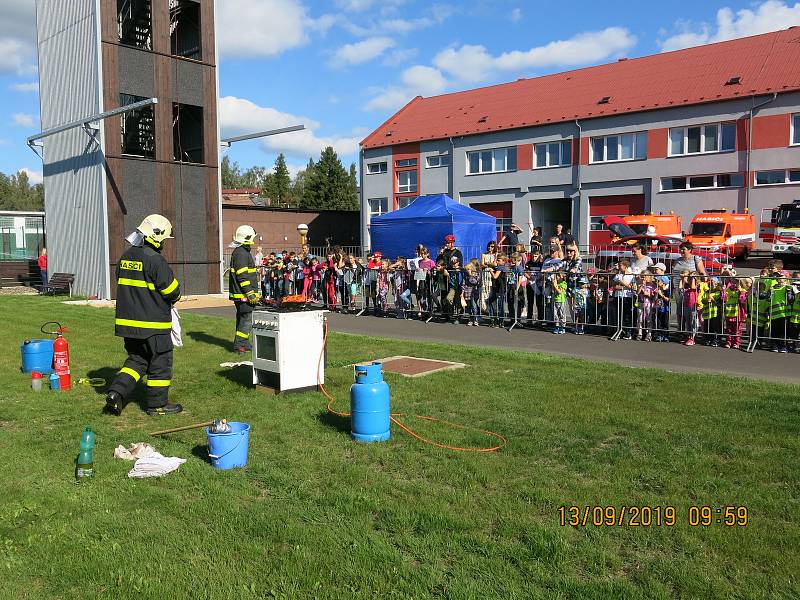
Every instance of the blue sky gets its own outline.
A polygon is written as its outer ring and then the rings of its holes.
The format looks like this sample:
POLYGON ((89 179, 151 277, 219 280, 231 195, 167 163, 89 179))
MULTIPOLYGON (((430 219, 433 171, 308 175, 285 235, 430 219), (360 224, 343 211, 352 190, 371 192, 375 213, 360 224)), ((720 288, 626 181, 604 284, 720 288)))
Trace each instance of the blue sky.
MULTIPOLYGON (((303 123, 309 130, 235 145, 228 155, 243 166, 272 165, 278 152, 283 151, 293 173, 326 145, 333 145, 346 164, 357 161, 358 142, 416 94, 427 96, 584 66, 784 28, 800 22, 800 2, 765 0, 758 2, 677 0, 667 3, 616 0, 559 2, 504 0, 442 1, 398 0, 217 0, 220 83, 220 120, 225 136, 303 123)), ((26 168, 36 180, 42 169, 38 158, 25 146, 25 138, 38 130, 38 111, 33 0, 2 0, 0 7, 0 171, 11 172, 26 168)))

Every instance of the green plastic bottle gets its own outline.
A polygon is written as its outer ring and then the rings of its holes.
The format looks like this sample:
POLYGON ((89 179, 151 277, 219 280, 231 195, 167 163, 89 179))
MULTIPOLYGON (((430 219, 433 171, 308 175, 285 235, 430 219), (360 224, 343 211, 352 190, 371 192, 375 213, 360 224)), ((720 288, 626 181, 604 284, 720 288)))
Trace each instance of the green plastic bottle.
POLYGON ((76 463, 76 479, 79 481, 92 477, 94 474, 93 461, 93 451, 95 444, 95 436, 91 428, 87 426, 81 438, 80 447, 80 451, 76 463))

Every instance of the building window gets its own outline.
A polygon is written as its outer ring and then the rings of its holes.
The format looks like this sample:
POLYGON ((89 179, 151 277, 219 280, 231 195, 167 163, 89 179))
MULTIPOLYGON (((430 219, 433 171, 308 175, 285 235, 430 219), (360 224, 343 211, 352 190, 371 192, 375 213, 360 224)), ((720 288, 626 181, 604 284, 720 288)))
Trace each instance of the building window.
POLYGON ((647 132, 638 132, 636 133, 621 134, 601 137, 594 137, 591 144, 592 152, 592 158, 591 162, 595 163, 600 162, 613 162, 618 161, 641 160, 646 159, 647 155, 647 132))
POLYGON ((564 166, 569 166, 571 162, 572 145, 570 140, 564 140, 566 141, 534 144, 534 153, 536 158, 535 165, 536 168, 542 168, 564 166))
POLYGON ((517 156, 516 147, 509 148, 501 148, 490 150, 484 150, 471 152, 467 152, 467 174, 478 174, 507 172, 516 170, 516 160, 517 156))
POLYGON ((411 159, 406 159, 398 160, 394 163, 396 168, 411 167, 417 166, 418 162, 419 161, 415 158, 411 159))
POLYGON ((397 193, 415 193, 417 190, 417 170, 411 170, 409 171, 401 171, 397 173, 397 193))
POLYGON ((398 210, 405 208, 413 203, 416 197, 412 196, 407 196, 403 197, 397 197, 397 204, 398 210))
POLYGON ((800 113, 792 115, 791 120, 791 145, 800 145, 800 113))
POLYGON ((791 183, 796 183, 800 182, 800 170, 773 170, 769 171, 760 171, 756 173, 756 179, 755 184, 759 186, 764 185, 773 185, 791 183))
MULTIPOLYGON (((154 108, 153 104, 136 109, 128 111, 120 115, 121 123, 120 127, 121 137, 121 154, 149 158, 155 158, 155 143, 154 108)), ((126 106, 147 99, 143 97, 125 94, 120 94, 120 106, 126 106)))
POLYGON ((117 0, 117 9, 118 15, 117 22, 119 43, 147 50, 152 50, 151 0, 117 0))
POLYGON ((389 212, 388 207, 388 198, 385 197, 381 198, 374 198, 368 199, 369 213, 370 220, 374 216, 378 216, 389 212))
POLYGON ((201 60, 201 18, 200 3, 190 0, 169 0, 171 51, 171 55, 197 60, 201 60))
POLYGON ((387 162, 377 162, 375 163, 368 163, 367 168, 368 174, 380 174, 387 173, 387 162))
POLYGON ((669 129, 669 156, 682 156, 692 154, 735 151, 736 123, 716 123, 699 126, 673 128, 669 129))
POLYGON ((742 174, 736 173, 729 174, 702 175, 683 177, 667 177, 661 178, 661 191, 692 190, 712 189, 719 188, 742 187, 744 183, 744 178, 742 174))
POLYGON ((174 160, 178 162, 203 163, 204 128, 203 113, 203 107, 174 103, 173 108, 173 140, 174 160))
POLYGON ((450 157, 446 154, 440 154, 426 157, 426 168, 433 168, 449 166, 450 162, 450 157))

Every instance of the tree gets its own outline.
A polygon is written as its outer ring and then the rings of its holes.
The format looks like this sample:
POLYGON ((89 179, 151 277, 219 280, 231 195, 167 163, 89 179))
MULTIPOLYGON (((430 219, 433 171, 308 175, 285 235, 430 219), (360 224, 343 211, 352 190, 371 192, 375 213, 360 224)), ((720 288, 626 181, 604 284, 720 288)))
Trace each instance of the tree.
POLYGON ((234 161, 231 161, 229 156, 224 156, 221 162, 221 169, 222 187, 226 189, 232 189, 244 187, 242 174, 238 163, 234 161))
POLYGON ((350 189, 350 178, 333 148, 329 146, 323 150, 318 161, 311 172, 306 174, 307 180, 304 193, 300 207, 321 210, 351 210, 357 208, 357 203, 350 189))
POLYGON ((42 184, 30 185, 30 181, 28 176, 25 172, 21 171, 16 174, 10 176, 0 173, 0 209, 5 210, 38 211, 44 210, 44 189, 42 184))
POLYGON ((282 204, 286 202, 290 193, 291 183, 291 178, 285 160, 283 153, 280 153, 275 161, 274 174, 272 181, 271 198, 279 204, 282 204))
POLYGON ((348 192, 351 206, 350 207, 351 210, 358 210, 360 206, 360 202, 358 188, 358 183, 356 167, 355 163, 351 163, 348 184, 348 192))

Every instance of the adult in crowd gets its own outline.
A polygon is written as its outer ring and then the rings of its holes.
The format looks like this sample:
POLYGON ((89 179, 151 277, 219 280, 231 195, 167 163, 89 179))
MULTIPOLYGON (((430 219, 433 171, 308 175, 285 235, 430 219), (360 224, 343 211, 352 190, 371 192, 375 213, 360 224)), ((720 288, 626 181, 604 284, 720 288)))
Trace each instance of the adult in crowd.
POLYGON ((554 237, 558 238, 559 244, 563 247, 576 243, 576 241, 570 230, 564 230, 563 224, 557 224, 554 237))
POLYGON ((528 280, 526 288, 528 309, 527 318, 532 324, 535 319, 541 320, 544 319, 544 290, 541 273, 543 261, 543 256, 539 248, 532 245, 528 260, 525 264, 525 274, 528 280), (534 317, 534 307, 535 309, 536 317, 534 317))
POLYGON ((497 261, 498 251, 498 244, 494 240, 487 242, 486 251, 481 256, 481 276, 480 295, 478 301, 478 307, 482 315, 486 313, 488 309, 487 302, 493 283, 492 274, 497 261))
POLYGON ((531 252, 537 251, 541 254, 542 248, 542 241, 541 228, 535 226, 532 231, 532 235, 530 240, 530 244, 531 252))
POLYGON ((501 239, 500 244, 501 247, 508 247, 509 252, 513 252, 519 242, 519 235, 522 231, 518 225, 512 223, 501 239))
POLYGON ((459 265, 463 265, 463 255, 460 249, 455 246, 456 238, 451 234, 447 234, 444 239, 444 247, 442 247, 437 257, 436 262, 443 259, 445 266, 449 269, 454 257, 457 259, 459 265))
POLYGON ((48 280, 48 276, 47 251, 44 246, 41 251, 40 255, 37 260, 43 287, 47 286, 48 280))
POLYGON ((263 248, 260 246, 256 248, 256 252, 254 256, 254 261, 256 266, 257 272, 257 282, 259 289, 262 289, 262 284, 264 272, 263 264, 264 256, 263 252, 263 248))
POLYGON ((575 289, 579 274, 583 272, 583 265, 578 246, 574 243, 571 244, 567 245, 564 251, 565 254, 561 269, 566 272, 568 288, 570 291, 575 289))
POLYGON ((646 246, 642 244, 637 243, 631 246, 632 258, 630 268, 633 273, 638 275, 653 266, 654 262, 650 256, 648 256, 646 246))
POLYGON ((481 256, 481 266, 494 266, 498 252, 497 248, 497 244, 494 240, 487 243, 486 250, 481 256))
POLYGON ((633 311, 633 303, 636 286, 636 280, 630 268, 630 261, 626 258, 622 258, 617 265, 617 271, 612 280, 616 319, 614 324, 621 324, 622 328, 622 339, 628 340, 632 339, 633 311))
POLYGON ((685 286, 681 285, 681 272, 696 273, 704 277, 707 275, 705 266, 701 257, 694 255, 694 247, 691 242, 685 241, 679 245, 680 256, 677 260, 673 260, 671 267, 672 279, 672 286, 676 299, 676 308, 679 327, 685 322, 684 317, 685 300, 684 298, 685 286))

